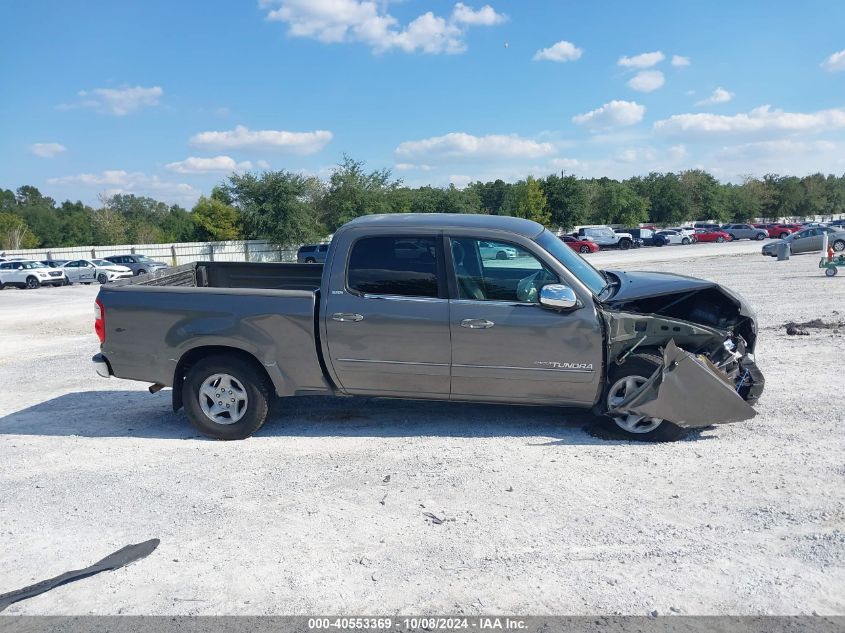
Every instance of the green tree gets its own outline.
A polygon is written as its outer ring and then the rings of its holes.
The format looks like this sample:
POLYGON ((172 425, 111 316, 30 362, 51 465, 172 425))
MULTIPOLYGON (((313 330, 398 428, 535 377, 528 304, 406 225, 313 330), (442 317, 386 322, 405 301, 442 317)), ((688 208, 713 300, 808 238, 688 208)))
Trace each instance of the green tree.
POLYGON ((232 206, 225 204, 218 199, 201 196, 192 211, 192 216, 197 228, 197 234, 200 240, 217 241, 233 240, 240 238, 240 219, 237 209, 232 206))
POLYGON ((595 207, 597 215, 598 223, 623 225, 627 227, 635 227, 648 219, 648 204, 645 198, 639 195, 628 185, 609 179, 601 179, 600 187, 595 199, 595 207))
POLYGON ((501 211, 511 216, 525 218, 548 226, 551 222, 551 217, 549 213, 547 199, 539 182, 529 175, 525 180, 512 185, 508 191, 503 202, 501 211))
POLYGON ((689 215, 686 219, 703 220, 721 219, 725 215, 723 207, 723 199, 718 181, 710 174, 700 169, 686 170, 680 174, 680 183, 686 199, 689 215))
POLYGON ((390 212, 392 194, 401 184, 401 180, 392 180, 391 171, 387 169, 365 172, 365 163, 344 155, 342 162, 334 169, 330 177, 327 190, 320 200, 320 219, 328 230, 332 231, 350 220, 362 215, 390 212))
POLYGON ((569 229, 586 222, 588 211, 588 203, 587 192, 582 181, 571 175, 563 175, 559 176, 552 174, 539 182, 547 198, 549 211, 552 224, 565 229, 569 229))
POLYGON ((14 213, 4 212, 0 214, 0 247, 4 250, 17 250, 22 249, 35 248, 38 244, 37 238, 31 232, 22 218, 14 213))
POLYGON ((280 246, 290 246, 313 239, 317 236, 314 219, 314 209, 307 203, 310 187, 314 185, 309 179, 299 174, 285 171, 267 171, 258 176, 250 173, 230 175, 226 188, 235 206, 240 211, 245 236, 249 239, 265 238, 280 246))

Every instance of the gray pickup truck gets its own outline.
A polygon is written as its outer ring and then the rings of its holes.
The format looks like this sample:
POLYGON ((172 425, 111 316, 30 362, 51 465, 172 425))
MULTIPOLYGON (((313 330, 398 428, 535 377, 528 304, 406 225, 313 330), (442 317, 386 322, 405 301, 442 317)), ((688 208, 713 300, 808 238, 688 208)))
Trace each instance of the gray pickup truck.
POLYGON ((366 215, 345 225, 334 234, 325 265, 201 262, 145 278, 136 278, 103 286, 96 301, 96 328, 102 351, 93 358, 98 374, 153 383, 152 392, 171 386, 174 411, 184 407, 192 423, 204 434, 219 439, 245 439, 265 423, 272 398, 305 395, 390 397, 592 408, 604 433, 628 439, 660 442, 677 439, 690 429, 750 419, 765 382, 753 359, 758 327, 751 309, 739 296, 715 283, 672 274, 597 270, 553 234, 535 222, 509 217, 439 214, 366 215), (509 254, 504 259, 482 255, 491 245, 509 254))

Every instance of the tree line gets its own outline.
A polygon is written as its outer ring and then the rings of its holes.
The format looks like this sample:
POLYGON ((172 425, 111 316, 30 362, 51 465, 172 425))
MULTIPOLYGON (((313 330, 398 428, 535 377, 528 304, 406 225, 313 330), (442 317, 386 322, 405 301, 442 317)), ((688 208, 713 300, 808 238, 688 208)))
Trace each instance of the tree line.
POLYGON ((816 174, 800 177, 770 174, 760 178, 747 177, 741 184, 721 183, 706 171, 695 169, 674 173, 657 173, 620 180, 605 178, 580 178, 562 173, 510 183, 500 180, 471 183, 465 187, 407 187, 387 169, 368 171, 364 163, 345 156, 326 181, 287 170, 233 174, 197 202, 191 210, 143 196, 124 194, 101 197, 97 207, 67 200, 59 204, 29 184, 14 191, 0 189, 0 245, 5 251, 23 248, 229 240, 234 239, 268 239, 277 245, 287 246, 321 238, 353 218, 364 214, 417 212, 480 213, 528 218, 551 227, 568 229, 582 224, 608 224, 632 226, 648 222, 668 227, 695 220, 719 221, 798 220, 813 216, 833 216, 845 212, 845 176, 816 174))

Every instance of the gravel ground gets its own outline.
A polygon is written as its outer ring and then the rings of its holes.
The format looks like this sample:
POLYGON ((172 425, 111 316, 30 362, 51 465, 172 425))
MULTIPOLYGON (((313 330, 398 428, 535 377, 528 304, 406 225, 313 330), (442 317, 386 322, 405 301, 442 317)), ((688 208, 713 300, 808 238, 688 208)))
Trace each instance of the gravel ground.
POLYGON ((9 608, 8 614, 278 614, 345 613, 650 614, 845 614, 845 421, 842 372, 843 328, 809 329, 809 336, 786 336, 785 321, 844 320, 845 278, 824 278, 813 255, 780 262, 759 256, 759 244, 743 243, 600 253, 590 259, 600 265, 681 272, 728 284, 748 298, 760 315, 761 332, 757 357, 768 383, 754 421, 712 429, 677 444, 644 445, 594 439, 583 430, 591 418, 583 413, 543 408, 320 398, 289 400, 257 436, 242 442, 213 442, 197 436, 184 418, 171 412, 169 391, 150 396, 144 384, 95 377, 88 358, 98 349, 92 329, 95 286, 0 292, 0 465, 0 593, 91 563, 126 544, 159 537, 162 545, 150 557, 123 569, 69 584, 9 608), (425 511, 445 520, 437 525, 425 511))

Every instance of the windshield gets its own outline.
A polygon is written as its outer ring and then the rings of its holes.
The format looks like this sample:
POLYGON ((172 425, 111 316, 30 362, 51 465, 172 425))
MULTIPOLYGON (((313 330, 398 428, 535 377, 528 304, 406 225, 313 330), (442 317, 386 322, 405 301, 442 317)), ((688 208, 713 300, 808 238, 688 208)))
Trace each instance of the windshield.
POLYGON ((594 293, 598 295, 607 285, 604 276, 571 248, 548 230, 544 230, 535 241, 556 259, 594 293))
POLYGON ((96 259, 94 260, 90 260, 97 266, 112 266, 116 265, 113 262, 101 259, 96 259))
POLYGON ((150 257, 143 255, 137 255, 135 256, 138 262, 152 262, 155 261, 150 258, 150 257))

